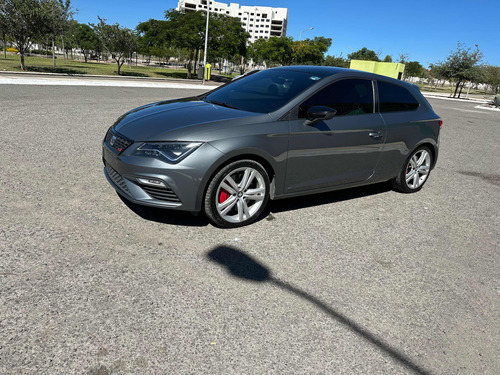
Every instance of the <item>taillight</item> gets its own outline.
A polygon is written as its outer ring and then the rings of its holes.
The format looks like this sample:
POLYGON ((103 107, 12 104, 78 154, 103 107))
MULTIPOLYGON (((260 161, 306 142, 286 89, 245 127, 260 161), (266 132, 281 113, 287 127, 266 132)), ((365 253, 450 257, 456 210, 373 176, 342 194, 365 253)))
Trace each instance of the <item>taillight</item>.
POLYGON ((443 125, 443 121, 441 120, 439 120, 439 125, 441 129, 443 125))

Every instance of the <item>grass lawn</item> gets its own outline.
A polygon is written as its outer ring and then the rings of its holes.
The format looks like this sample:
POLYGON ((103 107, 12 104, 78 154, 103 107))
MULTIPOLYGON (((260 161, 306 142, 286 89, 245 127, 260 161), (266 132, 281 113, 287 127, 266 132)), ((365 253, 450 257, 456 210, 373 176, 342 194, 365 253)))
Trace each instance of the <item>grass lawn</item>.
MULTIPOLYGON (((52 67, 52 57, 39 57, 32 56, 24 58, 27 71, 36 72, 76 74, 105 75, 117 76, 117 63, 98 63, 94 61, 86 63, 82 61, 74 60, 67 58, 65 63, 62 56, 58 56, 56 60, 56 67, 52 67)), ((172 68, 151 67, 141 66, 132 66, 131 68, 125 63, 121 69, 121 76, 132 76, 162 78, 172 78, 187 79, 187 70, 183 68, 176 69, 172 68)), ((3 59, 3 53, 0 57, 0 71, 21 71, 20 62, 20 57, 17 55, 7 55, 7 59, 3 59)))

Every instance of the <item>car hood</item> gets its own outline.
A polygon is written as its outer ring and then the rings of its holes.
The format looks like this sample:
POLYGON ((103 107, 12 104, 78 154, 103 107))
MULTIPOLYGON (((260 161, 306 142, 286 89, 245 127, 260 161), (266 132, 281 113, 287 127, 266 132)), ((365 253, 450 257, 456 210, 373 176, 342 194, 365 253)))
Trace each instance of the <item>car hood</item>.
POLYGON ((114 128, 117 132, 130 139, 136 141, 149 141, 178 140, 195 133, 205 131, 215 123, 244 118, 254 117, 259 114, 224 107, 202 101, 197 98, 186 98, 177 100, 158 102, 140 107, 126 113, 119 118, 114 124, 114 128), (193 125, 198 127, 192 130, 193 125))

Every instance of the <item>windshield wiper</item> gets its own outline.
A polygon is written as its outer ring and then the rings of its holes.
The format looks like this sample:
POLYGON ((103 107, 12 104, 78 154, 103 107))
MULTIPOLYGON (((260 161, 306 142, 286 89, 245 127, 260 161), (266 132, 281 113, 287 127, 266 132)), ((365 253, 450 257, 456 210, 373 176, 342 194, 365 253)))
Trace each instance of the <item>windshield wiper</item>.
POLYGON ((225 107, 233 109, 240 109, 236 107, 224 102, 217 101, 213 101, 207 100, 205 97, 205 101, 208 103, 209 103, 225 107))

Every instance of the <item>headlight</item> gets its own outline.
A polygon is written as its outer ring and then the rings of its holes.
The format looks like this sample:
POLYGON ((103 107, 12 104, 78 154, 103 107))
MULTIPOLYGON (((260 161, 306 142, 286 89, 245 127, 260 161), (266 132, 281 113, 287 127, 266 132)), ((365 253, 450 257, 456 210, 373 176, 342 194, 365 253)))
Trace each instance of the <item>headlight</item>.
POLYGON ((175 163, 180 161, 199 147, 203 143, 197 142, 158 142, 156 143, 145 143, 136 149, 132 154, 136 156, 145 156, 157 158, 166 162, 175 163))

